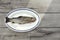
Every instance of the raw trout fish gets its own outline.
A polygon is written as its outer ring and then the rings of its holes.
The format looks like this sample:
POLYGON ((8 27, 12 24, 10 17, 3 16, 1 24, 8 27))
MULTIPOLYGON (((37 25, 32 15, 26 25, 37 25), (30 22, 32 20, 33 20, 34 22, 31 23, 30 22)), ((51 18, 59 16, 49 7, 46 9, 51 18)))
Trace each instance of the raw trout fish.
POLYGON ((20 16, 15 18, 10 18, 6 17, 6 23, 9 22, 13 23, 24 24, 34 22, 36 21, 36 18, 34 17, 30 17, 24 16, 20 16))

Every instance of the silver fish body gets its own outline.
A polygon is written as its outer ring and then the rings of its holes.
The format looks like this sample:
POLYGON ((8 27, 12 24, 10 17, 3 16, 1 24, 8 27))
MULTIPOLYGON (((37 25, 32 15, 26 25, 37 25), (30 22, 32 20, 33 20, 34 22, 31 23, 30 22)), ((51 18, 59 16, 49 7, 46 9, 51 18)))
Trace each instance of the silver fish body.
POLYGON ((9 22, 21 24, 24 24, 34 22, 36 21, 36 18, 34 17, 28 17, 24 16, 20 16, 16 18, 8 18, 7 16, 6 21, 7 19, 6 23, 8 21, 9 22))

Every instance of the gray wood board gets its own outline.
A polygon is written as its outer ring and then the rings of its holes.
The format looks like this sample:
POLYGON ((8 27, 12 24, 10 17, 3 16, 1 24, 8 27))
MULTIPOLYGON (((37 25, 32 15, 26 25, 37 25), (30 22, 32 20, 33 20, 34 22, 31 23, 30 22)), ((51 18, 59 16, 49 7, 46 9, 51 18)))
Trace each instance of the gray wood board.
POLYGON ((28 3, 29 3, 30 0, 7 0, 3 1, 5 0, 0 0, 0 40, 60 40, 60 0, 53 0, 48 9, 47 12, 44 12, 43 9, 40 9, 37 7, 38 8, 34 7, 28 7, 29 8, 36 10, 38 13, 45 13, 46 14, 42 20, 40 25, 34 30, 26 33, 18 33, 11 30, 7 28, 4 22, 4 19, 7 13, 12 10, 18 8, 23 7, 27 7, 28 3), (49 31, 53 31, 53 33, 49 35, 45 35, 45 33, 40 31, 41 30, 43 30, 47 33, 49 33, 49 31))

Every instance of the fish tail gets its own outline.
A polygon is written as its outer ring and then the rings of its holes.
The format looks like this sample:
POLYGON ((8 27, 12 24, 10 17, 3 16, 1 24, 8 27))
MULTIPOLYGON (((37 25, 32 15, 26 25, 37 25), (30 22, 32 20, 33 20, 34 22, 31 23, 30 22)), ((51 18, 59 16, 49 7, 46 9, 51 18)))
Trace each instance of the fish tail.
POLYGON ((10 21, 10 20, 7 16, 6 19, 6 23, 10 21))

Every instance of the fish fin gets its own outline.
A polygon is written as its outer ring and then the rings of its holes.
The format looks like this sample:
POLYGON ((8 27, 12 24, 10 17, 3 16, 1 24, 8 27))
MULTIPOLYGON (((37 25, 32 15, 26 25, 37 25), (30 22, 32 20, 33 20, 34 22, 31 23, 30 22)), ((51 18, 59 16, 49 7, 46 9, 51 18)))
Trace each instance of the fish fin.
POLYGON ((6 23, 9 22, 9 19, 10 18, 6 17, 6 23))
POLYGON ((17 17, 19 18, 23 17, 21 16, 17 17))

